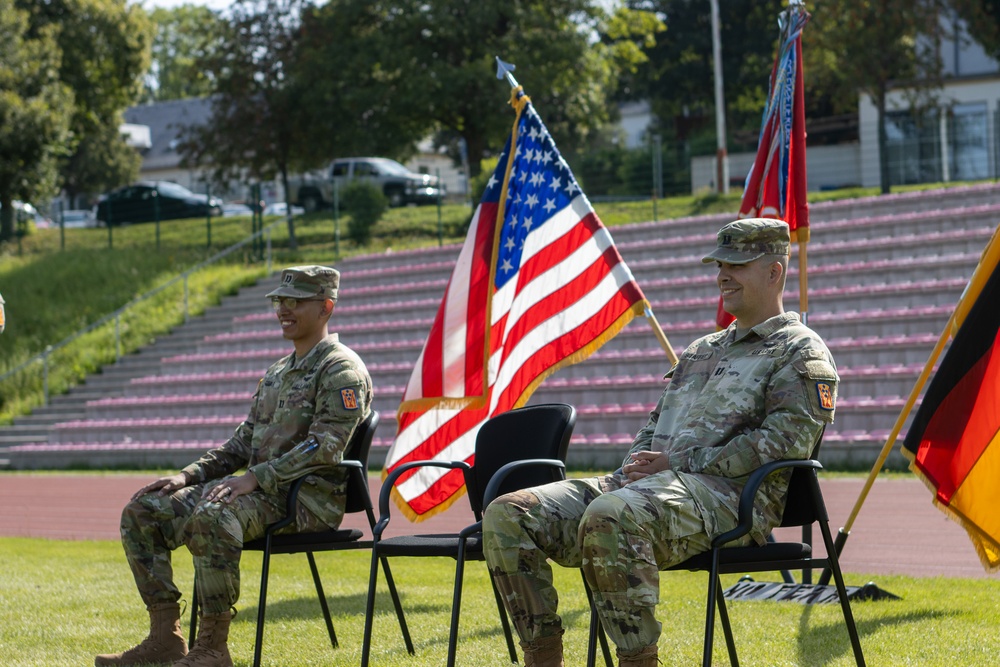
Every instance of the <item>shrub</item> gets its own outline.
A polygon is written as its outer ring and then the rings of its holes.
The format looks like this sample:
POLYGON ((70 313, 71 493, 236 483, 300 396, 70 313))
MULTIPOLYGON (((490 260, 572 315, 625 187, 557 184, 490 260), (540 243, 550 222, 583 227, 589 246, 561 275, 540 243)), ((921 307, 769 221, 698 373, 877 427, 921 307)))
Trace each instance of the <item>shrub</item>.
POLYGON ((388 200, 380 189, 370 184, 358 182, 354 182, 345 187, 341 194, 341 201, 343 206, 350 214, 350 219, 348 223, 348 237, 359 245, 364 245, 371 239, 373 226, 379 221, 388 208, 388 200))

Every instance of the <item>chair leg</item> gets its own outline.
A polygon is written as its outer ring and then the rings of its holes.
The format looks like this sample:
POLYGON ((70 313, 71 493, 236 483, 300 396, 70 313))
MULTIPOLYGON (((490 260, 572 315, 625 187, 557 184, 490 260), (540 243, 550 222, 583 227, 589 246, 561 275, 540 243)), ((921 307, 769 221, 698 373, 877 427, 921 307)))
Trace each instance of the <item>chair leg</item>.
POLYGON ((370 572, 369 585, 366 604, 365 623, 362 650, 361 667, 367 667, 369 663, 372 631, 374 618, 374 606, 379 562, 382 563, 390 593, 396 612, 404 642, 410 655, 415 655, 415 650, 407 626, 399 597, 396 589, 387 558, 378 554, 377 543, 372 549, 372 561, 370 572))
POLYGON ((449 633, 447 667, 455 667, 458 630, 464 575, 465 553, 465 540, 459 539, 459 548, 456 560, 456 570, 453 594, 452 612, 449 633))
POLYGON ((713 647, 715 612, 718 593, 721 588, 719 581, 719 556, 718 549, 712 548, 712 561, 709 576, 708 595, 705 626, 703 656, 703 667, 711 667, 713 647))
POLYGON ((368 667, 369 661, 371 638, 374 613, 374 599, 376 588, 377 577, 379 558, 376 548, 372 547, 372 559, 366 604, 365 619, 365 623, 362 646, 361 667, 368 667))
POLYGON ((388 559, 383 556, 381 560, 391 598, 393 602, 400 628, 407 650, 410 655, 415 655, 415 650, 408 629, 401 603, 389 566, 388 559))
POLYGON ((599 640, 606 667, 613 667, 613 663, 607 637, 601 625, 593 598, 593 594, 581 569, 581 575, 583 579, 584 588, 587 596, 591 619, 588 643, 587 667, 595 667, 596 663, 596 648, 599 640))
POLYGON ((259 667, 261 661, 263 632, 265 620, 267 587, 268 587, 269 569, 271 550, 271 536, 267 535, 262 561, 261 576, 256 629, 254 651, 253 667, 259 667))
POLYGON ((518 661, 516 649, 512 634, 512 631, 502 597, 491 575, 490 580, 491 585, 497 605, 499 616, 510 656, 511 663, 516 664, 518 661))
POLYGON ((723 590, 722 591, 721 582, 716 578, 716 587, 717 605, 725 636, 731 667, 738 667, 739 663, 732 632, 723 590))
POLYGON ((866 665, 854 617, 847 594, 846 588, 834 545, 828 530, 824 530, 823 534, 826 548, 828 553, 828 564, 834 578, 844 617, 850 638, 857 666, 862 667, 866 665))
POLYGON ((191 615, 189 623, 189 627, 188 644, 190 645, 194 643, 196 637, 199 602, 197 587, 197 577, 194 579, 191 605, 191 615))
POLYGON ((316 564, 314 556, 312 552, 307 552, 307 556, 313 579, 324 617, 331 642, 332 648, 336 649, 339 645, 335 632, 330 613, 328 604, 316 564))

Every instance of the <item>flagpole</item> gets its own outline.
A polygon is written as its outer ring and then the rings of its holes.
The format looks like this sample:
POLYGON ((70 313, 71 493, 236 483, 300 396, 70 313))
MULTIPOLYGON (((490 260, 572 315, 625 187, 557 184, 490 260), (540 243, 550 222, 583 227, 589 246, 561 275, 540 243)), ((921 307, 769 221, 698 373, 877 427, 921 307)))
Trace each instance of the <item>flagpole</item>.
MULTIPOLYGON (((841 554, 854 522, 880 470, 892 448, 906 420, 929 377, 934 366, 950 338, 965 319, 972 303, 976 301, 997 263, 996 255, 1000 255, 1000 225, 983 251, 982 257, 949 319, 914 387, 909 396, 873 467, 845 525, 839 531, 834 544, 838 555, 841 554), (990 270, 984 269, 984 264, 992 264, 990 270)), ((824 585, 829 582, 831 572, 827 567, 822 573, 819 582, 824 585)))
POLYGON ((799 255, 798 259, 799 269, 799 304, 801 320, 802 324, 808 326, 808 285, 807 262, 807 240, 799 240, 799 255))
POLYGON ((654 333, 667 355, 668 359, 672 365, 678 364, 678 358, 673 348, 648 304, 647 304, 644 310, 644 314, 652 327, 654 333))
MULTIPOLYGON (((841 553, 859 512, 876 478, 893 447, 905 421, 927 381, 936 362, 950 337, 950 332, 954 318, 954 314, 949 320, 940 338, 932 351, 930 356, 893 427, 880 453, 844 526, 838 532, 834 544, 838 557, 841 553)), ((828 584, 831 573, 827 567, 822 573, 819 579, 819 584, 824 585, 828 584)))

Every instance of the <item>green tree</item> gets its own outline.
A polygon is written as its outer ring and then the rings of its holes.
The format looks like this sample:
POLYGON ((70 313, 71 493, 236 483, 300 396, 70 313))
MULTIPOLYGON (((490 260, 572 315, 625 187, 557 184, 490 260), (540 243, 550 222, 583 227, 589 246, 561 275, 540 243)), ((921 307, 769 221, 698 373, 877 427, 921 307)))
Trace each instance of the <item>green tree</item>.
POLYGON ((59 79, 74 91, 74 99, 69 157, 61 165, 62 185, 71 198, 82 192, 98 192, 135 178, 140 162, 134 151, 118 135, 123 111, 138 99, 143 77, 148 69, 151 25, 144 11, 137 5, 127 5, 125 0, 15 0, 15 4, 29 12, 30 33, 35 34, 54 29, 63 57, 58 67, 59 79))
POLYGON ((151 50, 152 63, 146 81, 146 98, 151 101, 159 101, 208 96, 214 92, 214 79, 211 72, 199 67, 199 62, 210 57, 220 48, 225 22, 218 13, 206 7, 193 4, 185 4, 170 9, 155 8, 150 16, 156 28, 151 50))
MULTIPOLYGON (((698 132, 714 134, 714 71, 710 3, 706 0, 629 0, 628 6, 647 9, 663 17, 667 30, 648 51, 648 61, 640 65, 634 74, 620 78, 619 99, 648 99, 659 122, 661 133, 673 140, 683 140, 698 132)), ((734 134, 757 134, 767 94, 768 79, 774 60, 778 35, 777 18, 786 3, 782 0, 728 0, 720 5, 720 34, 727 129, 734 134)))
POLYGON ((10 240, 15 234, 13 202, 15 198, 28 200, 52 193, 57 179, 58 161, 68 136, 69 112, 73 103, 73 92, 59 80, 58 73, 61 56, 56 25, 33 29, 29 21, 29 14, 17 8, 12 0, 0 0, 0 98, 0 241, 10 240))
MULTIPOLYGON (((210 168, 216 181, 222 183, 232 179, 249 177, 267 180, 279 176, 287 194, 289 171, 300 166, 299 152, 307 150, 309 133, 307 109, 300 101, 303 91, 300 81, 293 76, 298 43, 301 37, 301 14, 306 0, 239 0, 232 5, 220 48, 197 59, 196 67, 208 73, 217 82, 210 120, 204 126, 189 128, 181 149, 187 161, 210 168)), ((297 248, 293 218, 289 204, 287 219, 290 248, 297 248)))
POLYGON ((955 0, 952 4, 957 16, 964 20, 970 36, 983 46, 986 53, 995 59, 1000 60, 1000 0, 955 0))
POLYGON ((886 142, 886 101, 889 90, 894 87, 905 87, 910 93, 911 108, 918 110, 932 99, 934 92, 940 88, 942 65, 940 55, 940 42, 947 28, 941 20, 942 13, 951 11, 945 0, 828 0, 814 11, 807 31, 812 42, 821 52, 837 54, 826 69, 819 68, 831 89, 852 97, 860 91, 870 96, 878 111, 881 187, 883 194, 890 191, 886 142))
MULTIPOLYGON (((548 125, 568 151, 610 118, 609 93, 618 74, 642 60, 642 48, 661 25, 652 14, 626 11, 610 16, 598 0, 530 0, 516 3, 503 0, 440 0, 431 4, 420 0, 367 1, 363 0, 332 0, 317 11, 323 25, 332 30, 350 13, 361 13, 367 18, 361 39, 345 42, 329 38, 324 51, 336 59, 335 51, 363 49, 376 55, 361 74, 363 85, 387 82, 391 91, 376 108, 378 117, 393 127, 407 126, 397 118, 407 116, 426 133, 440 129, 466 141, 473 177, 478 173, 480 157, 503 142, 513 118, 502 102, 508 93, 495 78, 496 55, 519 66, 516 76, 542 112, 548 125)), ((359 116, 351 112, 348 123, 359 116)))
POLYGON ((384 30, 391 10, 383 3, 354 0, 332 0, 321 7, 310 6, 303 14, 301 39, 291 74, 298 82, 300 112, 303 118, 301 130, 305 138, 297 154, 302 168, 314 168, 329 161, 332 157, 358 155, 385 155, 400 157, 430 130, 427 120, 410 109, 410 100, 421 95, 421 82, 402 66, 401 49, 384 30))

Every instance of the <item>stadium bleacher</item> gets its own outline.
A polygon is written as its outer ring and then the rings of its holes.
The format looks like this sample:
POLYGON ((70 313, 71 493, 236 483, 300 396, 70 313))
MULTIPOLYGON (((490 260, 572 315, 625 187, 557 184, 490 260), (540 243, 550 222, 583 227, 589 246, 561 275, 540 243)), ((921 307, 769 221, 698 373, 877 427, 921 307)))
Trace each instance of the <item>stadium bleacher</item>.
MULTIPOLYGON (((863 467, 875 460, 995 227, 1000 214, 1000 185, 980 185, 820 203, 811 207, 811 239, 808 246, 809 324, 826 338, 840 369, 841 381, 836 423, 827 430, 822 457, 830 464, 863 467)), ((135 354, 127 356, 33 414, 0 429, 0 454, 13 468, 182 465, 229 436, 246 413, 257 381, 267 366, 288 352, 264 296, 273 279, 245 290, 135 354)), ((330 327, 365 358, 375 382, 375 404, 384 416, 371 458, 378 465, 393 437, 396 410, 459 251, 458 245, 347 258, 336 265, 343 273, 343 290, 330 327)), ((540 386, 530 402, 565 401, 576 405, 580 416, 570 450, 569 465, 614 469, 661 392, 668 363, 647 322, 640 318, 587 360, 559 371, 540 386)), ((700 264, 717 231, 732 216, 715 214, 613 227, 611 232, 676 351, 713 329, 717 298, 713 268, 700 264)), ((797 251, 795 247, 785 301, 786 309, 798 311, 797 251)), ((897 447, 888 462, 897 468, 905 465, 897 447)))

